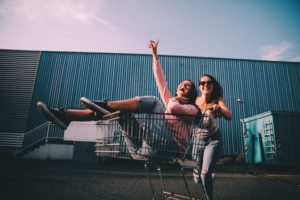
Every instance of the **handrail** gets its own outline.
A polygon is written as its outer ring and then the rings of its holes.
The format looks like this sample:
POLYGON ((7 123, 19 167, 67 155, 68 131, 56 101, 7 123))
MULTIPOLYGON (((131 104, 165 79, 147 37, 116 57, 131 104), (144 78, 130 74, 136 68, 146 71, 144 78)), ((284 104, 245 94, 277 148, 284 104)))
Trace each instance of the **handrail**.
MULTIPOLYGON (((6 147, 15 148, 14 154, 16 155, 20 153, 38 143, 46 139, 43 129, 47 128, 52 125, 48 122, 45 123, 40 125, 29 131, 25 133, 0 133, 0 147, 6 147)), ((46 130, 49 131, 49 130, 50 129, 46 130)))
POLYGON ((44 141, 48 142, 49 137, 50 138, 57 139, 61 139, 61 137, 51 137, 49 133, 51 127, 55 127, 55 125, 54 124, 50 122, 47 122, 31 130, 24 134, 23 144, 22 148, 21 148, 16 152, 17 154, 22 152, 39 143, 42 141, 44 141))
POLYGON ((48 127, 50 123, 48 122, 45 123, 40 125, 29 131, 25 133, 14 133, 4 132, 0 132, 0 146, 5 147, 10 147, 23 148, 24 146, 24 140, 25 142, 27 138, 33 136, 31 135, 37 134, 37 132, 41 130, 45 127, 48 127))
POLYGON ((50 122, 46 122, 25 133, 8 133, 0 132, 0 147, 8 148, 12 148, 14 152, 14 156, 21 153, 33 146, 40 143, 42 141, 46 141, 47 143, 49 139, 63 140, 62 136, 57 135, 57 131, 55 131, 55 126, 54 124, 50 122))
POLYGON ((43 128, 45 126, 50 124, 50 122, 45 122, 45 123, 40 125, 29 131, 24 134, 24 138, 33 133, 34 133, 35 130, 43 128))

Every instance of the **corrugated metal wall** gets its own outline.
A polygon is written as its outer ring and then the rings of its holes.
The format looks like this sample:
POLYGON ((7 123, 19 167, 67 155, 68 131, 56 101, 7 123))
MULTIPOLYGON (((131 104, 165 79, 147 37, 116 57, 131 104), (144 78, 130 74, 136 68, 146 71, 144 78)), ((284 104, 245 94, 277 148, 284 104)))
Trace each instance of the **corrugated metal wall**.
MULTIPOLYGON (((40 100, 54 107, 67 107, 80 108, 79 99, 82 95, 92 99, 102 98, 115 99, 124 99, 139 95, 158 95, 152 72, 152 59, 150 55, 102 53, 49 52, 25 51, 0 50, 0 92, 1 96, 0 103, 1 110, 0 115, 1 125, 0 132, 25 133, 46 121, 36 110, 35 103, 40 100)), ((191 79, 197 82, 200 75, 204 73, 208 73, 216 77, 223 87, 225 94, 224 98, 233 113, 233 120, 229 122, 224 120, 219 121, 223 136, 223 154, 233 154, 242 152, 243 142, 240 119, 251 116, 270 110, 293 112, 300 112, 300 63, 229 59, 192 57, 174 56, 159 56, 171 90, 174 94, 178 83, 184 79, 191 79), (242 104, 237 104, 236 98, 242 99, 242 104)))
POLYGON ((15 133, 24 133, 26 129, 26 125, 30 106, 33 89, 40 56, 40 52, 34 51, 30 51, 0 50, 0 92, 1 96, 0 101, 0 106, 1 110, 0 115, 0 133, 10 132, 15 133))
MULTIPOLYGON (((178 83, 184 79, 191 79, 197 82, 200 75, 205 73, 209 73, 217 78, 223 87, 225 95, 224 97, 225 101, 233 112, 233 120, 228 122, 222 119, 219 124, 223 134, 223 154, 233 154, 242 152, 243 144, 242 132, 240 119, 270 110, 276 110, 300 112, 300 63, 229 59, 191 57, 170 56, 159 56, 168 81, 170 90, 175 93, 178 83), (240 105, 236 101, 239 97, 243 101, 240 105)), ((38 101, 41 100, 54 107, 67 107, 80 108, 79 98, 85 96, 91 99, 103 98, 107 98, 111 100, 124 99, 139 95, 158 95, 152 72, 152 57, 148 55, 130 54, 96 53, 52 52, 42 52, 33 98, 33 105, 38 101)), ((33 106, 31 109, 28 127, 30 129, 44 122, 44 120, 33 106)))

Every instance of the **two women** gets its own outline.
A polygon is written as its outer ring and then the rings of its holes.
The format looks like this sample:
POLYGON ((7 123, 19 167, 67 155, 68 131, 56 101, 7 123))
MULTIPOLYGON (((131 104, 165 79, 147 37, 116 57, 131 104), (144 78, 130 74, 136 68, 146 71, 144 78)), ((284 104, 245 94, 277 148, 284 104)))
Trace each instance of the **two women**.
POLYGON ((107 110, 111 112, 116 110, 132 112, 138 112, 161 113, 163 112, 172 114, 165 117, 165 121, 171 132, 172 139, 176 145, 177 150, 181 152, 185 152, 192 129, 193 116, 196 116, 200 111, 203 117, 198 126, 194 131, 194 143, 193 148, 194 158, 197 162, 198 166, 194 171, 194 179, 196 183, 202 183, 205 195, 208 200, 212 200, 213 196, 212 171, 219 154, 221 141, 220 134, 217 124, 219 118, 222 117, 230 121, 232 115, 223 100, 223 93, 222 88, 215 78, 207 74, 201 76, 198 87, 202 95, 197 97, 197 91, 194 83, 190 80, 184 80, 178 85, 175 98, 171 94, 167 86, 167 83, 158 58, 157 50, 158 42, 150 41, 148 46, 152 49, 153 65, 153 71, 156 82, 162 101, 155 97, 151 96, 140 96, 125 100, 115 101, 91 101, 82 97, 81 102, 89 108, 84 110, 64 109, 59 110, 50 108, 41 102, 36 103, 38 108, 48 119, 56 124, 65 130, 71 121, 99 120, 103 115, 103 109, 107 110), (186 114, 192 116, 190 119, 176 114, 186 114))

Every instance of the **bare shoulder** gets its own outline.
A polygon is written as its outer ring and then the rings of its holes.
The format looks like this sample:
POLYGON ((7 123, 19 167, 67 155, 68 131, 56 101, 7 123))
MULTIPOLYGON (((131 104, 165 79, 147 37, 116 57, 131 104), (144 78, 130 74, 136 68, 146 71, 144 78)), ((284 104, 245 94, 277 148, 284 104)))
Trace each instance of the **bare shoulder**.
POLYGON ((223 99, 224 98, 219 98, 218 100, 218 104, 221 105, 226 105, 223 99))

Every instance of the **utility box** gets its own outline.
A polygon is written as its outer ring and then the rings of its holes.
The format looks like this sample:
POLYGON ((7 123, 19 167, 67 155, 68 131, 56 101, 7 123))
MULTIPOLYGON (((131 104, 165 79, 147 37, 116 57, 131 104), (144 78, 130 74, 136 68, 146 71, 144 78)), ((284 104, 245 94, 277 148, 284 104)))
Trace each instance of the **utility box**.
POLYGON ((246 163, 255 164, 273 164, 292 165, 296 165, 300 166, 300 113, 286 112, 273 111, 270 111, 246 118, 241 119, 243 130, 244 145, 245 159, 246 163))

